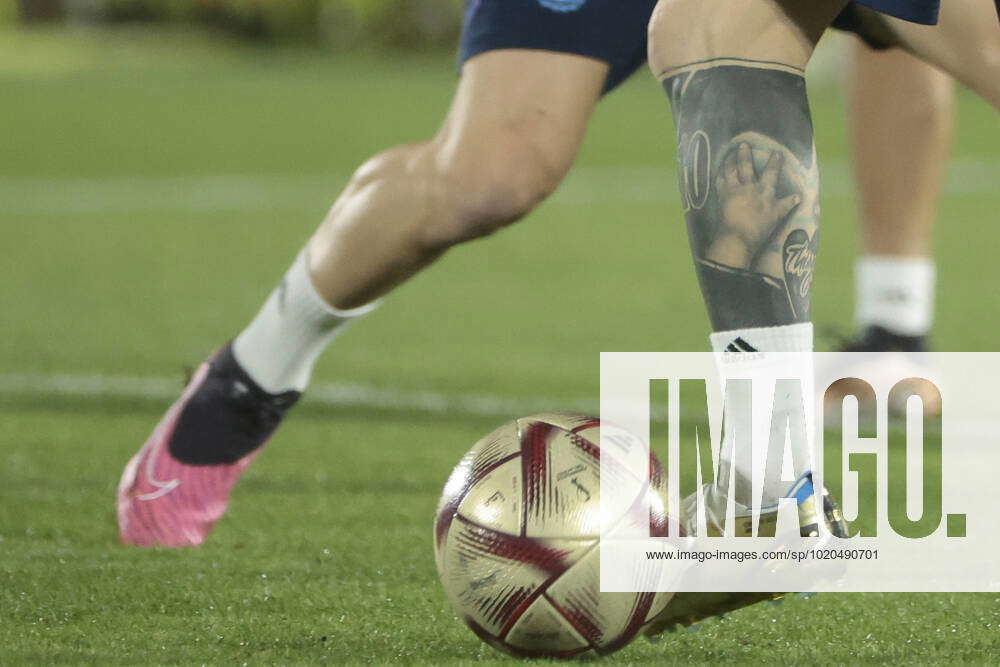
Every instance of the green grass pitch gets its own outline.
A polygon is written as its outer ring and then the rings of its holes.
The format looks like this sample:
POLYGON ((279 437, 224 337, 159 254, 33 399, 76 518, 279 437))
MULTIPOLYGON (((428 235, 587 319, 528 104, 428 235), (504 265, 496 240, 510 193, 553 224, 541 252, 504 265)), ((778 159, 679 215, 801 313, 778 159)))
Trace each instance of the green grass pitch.
MULTIPOLYGON (((232 510, 204 548, 178 553, 129 550, 117 544, 112 503, 120 468, 147 434, 189 368, 248 320, 354 168, 375 150, 433 132, 455 83, 452 60, 442 57, 329 56, 212 45, 196 35, 3 33, 0 45, 0 234, 4 247, 0 283, 0 663, 204 664, 422 663, 504 661, 456 620, 436 581, 431 551, 431 520, 438 493, 453 463, 478 437, 503 421, 504 403, 487 410, 469 396, 499 396, 530 413, 596 399, 600 350, 704 350, 707 326, 694 279, 674 184, 672 128, 664 96, 644 73, 602 105, 575 174, 532 218, 490 240, 462 248, 391 297, 383 309, 339 339, 318 369, 318 383, 341 383, 343 405, 314 401, 301 407, 236 491, 232 510)), ((995 595, 829 595, 743 610, 657 644, 638 641, 607 661, 676 664, 729 662, 804 663, 987 661, 1000 650, 1000 599, 995 595)), ((962 91, 955 149, 937 237, 941 266, 936 345, 945 351, 993 348, 1000 294, 992 288, 1000 204, 1000 125, 988 106, 962 91)), ((854 207, 838 87, 822 78, 811 85, 825 188, 823 236, 814 306, 818 327, 849 331, 854 207)))

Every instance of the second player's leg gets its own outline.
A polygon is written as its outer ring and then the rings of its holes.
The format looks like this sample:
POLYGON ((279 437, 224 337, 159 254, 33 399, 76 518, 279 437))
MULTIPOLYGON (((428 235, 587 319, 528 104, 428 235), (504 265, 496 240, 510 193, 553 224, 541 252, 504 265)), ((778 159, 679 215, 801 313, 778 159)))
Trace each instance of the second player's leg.
POLYGON ((953 120, 953 83, 947 75, 900 50, 877 51, 858 43, 853 50, 849 95, 852 142, 860 194, 863 250, 870 255, 929 256, 931 249, 931 233, 941 186, 943 167, 949 153, 953 120))
POLYGON ((859 339, 850 347, 874 351, 885 349, 921 350, 931 323, 934 283, 934 265, 931 257, 933 224, 936 218, 944 165, 948 156, 953 118, 953 86, 951 78, 902 50, 876 51, 859 43, 854 47, 850 97, 852 144, 860 201, 861 255, 856 263, 856 316, 859 339))

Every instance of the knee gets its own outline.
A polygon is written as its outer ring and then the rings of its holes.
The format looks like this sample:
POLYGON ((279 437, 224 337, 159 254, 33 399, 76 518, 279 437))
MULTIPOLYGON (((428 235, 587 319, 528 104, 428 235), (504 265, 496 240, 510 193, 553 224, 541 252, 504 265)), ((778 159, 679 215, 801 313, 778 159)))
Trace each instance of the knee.
POLYGON ((964 53, 956 54, 953 67, 949 68, 960 81, 1000 111, 1000 36, 987 42, 978 44, 973 58, 966 57, 964 53), (966 66, 975 59, 975 67, 966 66))
POLYGON ((653 75, 658 78, 671 67, 686 60, 685 55, 679 52, 688 42, 675 32, 675 28, 682 23, 674 18, 674 14, 682 10, 669 0, 659 0, 656 5, 648 24, 647 47, 647 63, 653 75))
MULTIPOLYGON (((647 61, 649 68, 658 79, 666 72, 683 65, 716 57, 738 55, 727 50, 733 45, 741 43, 734 34, 734 16, 741 9, 724 7, 721 11, 719 1, 695 0, 658 0, 648 24, 647 42, 648 46, 647 61)), ((756 3, 760 6, 766 6, 770 3, 756 3)), ((747 13, 744 6, 742 13, 747 13)))
POLYGON ((939 131, 948 131, 952 124, 952 120, 954 104, 954 87, 951 79, 935 72, 936 76, 917 99, 913 99, 908 112, 918 117, 930 128, 939 131))
POLYGON ((398 220, 406 219, 400 232, 407 238, 410 246, 423 252, 439 252, 459 243, 487 236, 524 217, 557 188, 569 166, 568 160, 549 158, 544 150, 534 147, 530 142, 512 140, 504 142, 488 142, 474 150, 464 146, 457 150, 445 148, 446 142, 436 141, 399 147, 373 157, 354 173, 347 190, 351 197, 342 197, 334 206, 329 219, 335 219, 339 208, 357 204, 359 200, 370 206, 405 207, 406 216, 391 216, 398 220))
POLYGON ((421 243, 433 249, 442 249, 458 243, 488 236, 521 219, 555 191, 562 180, 568 167, 548 160, 541 151, 526 145, 514 147, 507 145, 501 150, 468 158, 437 152, 433 157, 435 178, 429 189, 434 215, 428 217, 421 231, 421 243))
POLYGON ((802 68, 808 63, 814 45, 843 7, 843 0, 815 0, 811 2, 796 0, 776 0, 772 2, 732 2, 728 0, 659 0, 649 23, 648 48, 648 63, 654 74, 661 79, 666 72, 688 64, 721 58, 738 58, 779 63, 802 68))

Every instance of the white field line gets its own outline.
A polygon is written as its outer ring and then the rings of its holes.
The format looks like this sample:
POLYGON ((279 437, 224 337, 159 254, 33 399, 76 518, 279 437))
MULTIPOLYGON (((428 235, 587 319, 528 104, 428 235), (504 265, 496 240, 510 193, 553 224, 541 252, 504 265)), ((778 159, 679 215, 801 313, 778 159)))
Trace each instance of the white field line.
MULTIPOLYGON (((176 177, 143 177, 84 179, 54 179, 0 178, 0 218, 19 215, 69 216, 82 214, 162 212, 228 212, 273 210, 297 205, 322 208, 333 199, 348 179, 346 173, 316 173, 297 175, 272 175, 247 173, 176 177)), ((554 202, 572 205, 676 203, 678 197, 674 169, 665 161, 664 166, 642 165, 631 167, 581 167, 574 169, 554 198, 554 202)), ((949 163, 945 193, 951 195, 996 194, 1000 175, 1000 161, 960 158, 949 163)), ((823 195, 827 198, 852 197, 855 189, 848 162, 841 160, 828 160, 821 163, 823 195)))
MULTIPOLYGON (((548 397, 527 397, 515 398, 492 395, 452 395, 429 391, 400 391, 353 383, 317 383, 308 389, 303 402, 332 407, 350 407, 398 410, 434 414, 452 414, 511 418, 543 412, 568 411, 596 414, 599 408, 598 399, 559 400, 548 397)), ((56 397, 160 400, 167 402, 179 396, 182 389, 180 377, 172 378, 90 374, 51 374, 15 373, 0 375, 0 397, 56 397)))
MULTIPOLYGON (((374 409, 413 412, 435 415, 477 416, 510 419, 534 414, 563 411, 599 415, 599 400, 586 398, 560 399, 539 396, 514 398, 483 394, 452 395, 430 391, 400 391, 353 383, 318 383, 309 388, 303 403, 329 407, 374 409)), ((178 397, 182 389, 180 378, 149 377, 120 375, 14 373, 0 375, 0 399, 7 397, 58 397, 98 399, 136 399, 168 402, 178 397)), ((1000 428, 1000 421, 991 418, 967 419, 949 420, 947 430, 951 437, 975 438, 993 443, 1000 428)), ((667 416, 654 414, 653 421, 662 421, 667 416)))

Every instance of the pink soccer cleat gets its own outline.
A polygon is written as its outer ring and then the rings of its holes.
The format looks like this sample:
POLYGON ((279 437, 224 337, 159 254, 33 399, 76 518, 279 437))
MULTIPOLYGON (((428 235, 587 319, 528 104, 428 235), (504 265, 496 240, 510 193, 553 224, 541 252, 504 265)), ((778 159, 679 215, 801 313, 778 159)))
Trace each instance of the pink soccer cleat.
POLYGON ((120 537, 124 543, 144 547, 180 547, 200 545, 226 510, 232 488, 272 434, 288 410, 298 400, 300 392, 291 391, 276 395, 269 394, 259 387, 238 364, 228 344, 199 368, 180 398, 173 404, 141 449, 127 464, 118 487, 117 512, 120 537))

